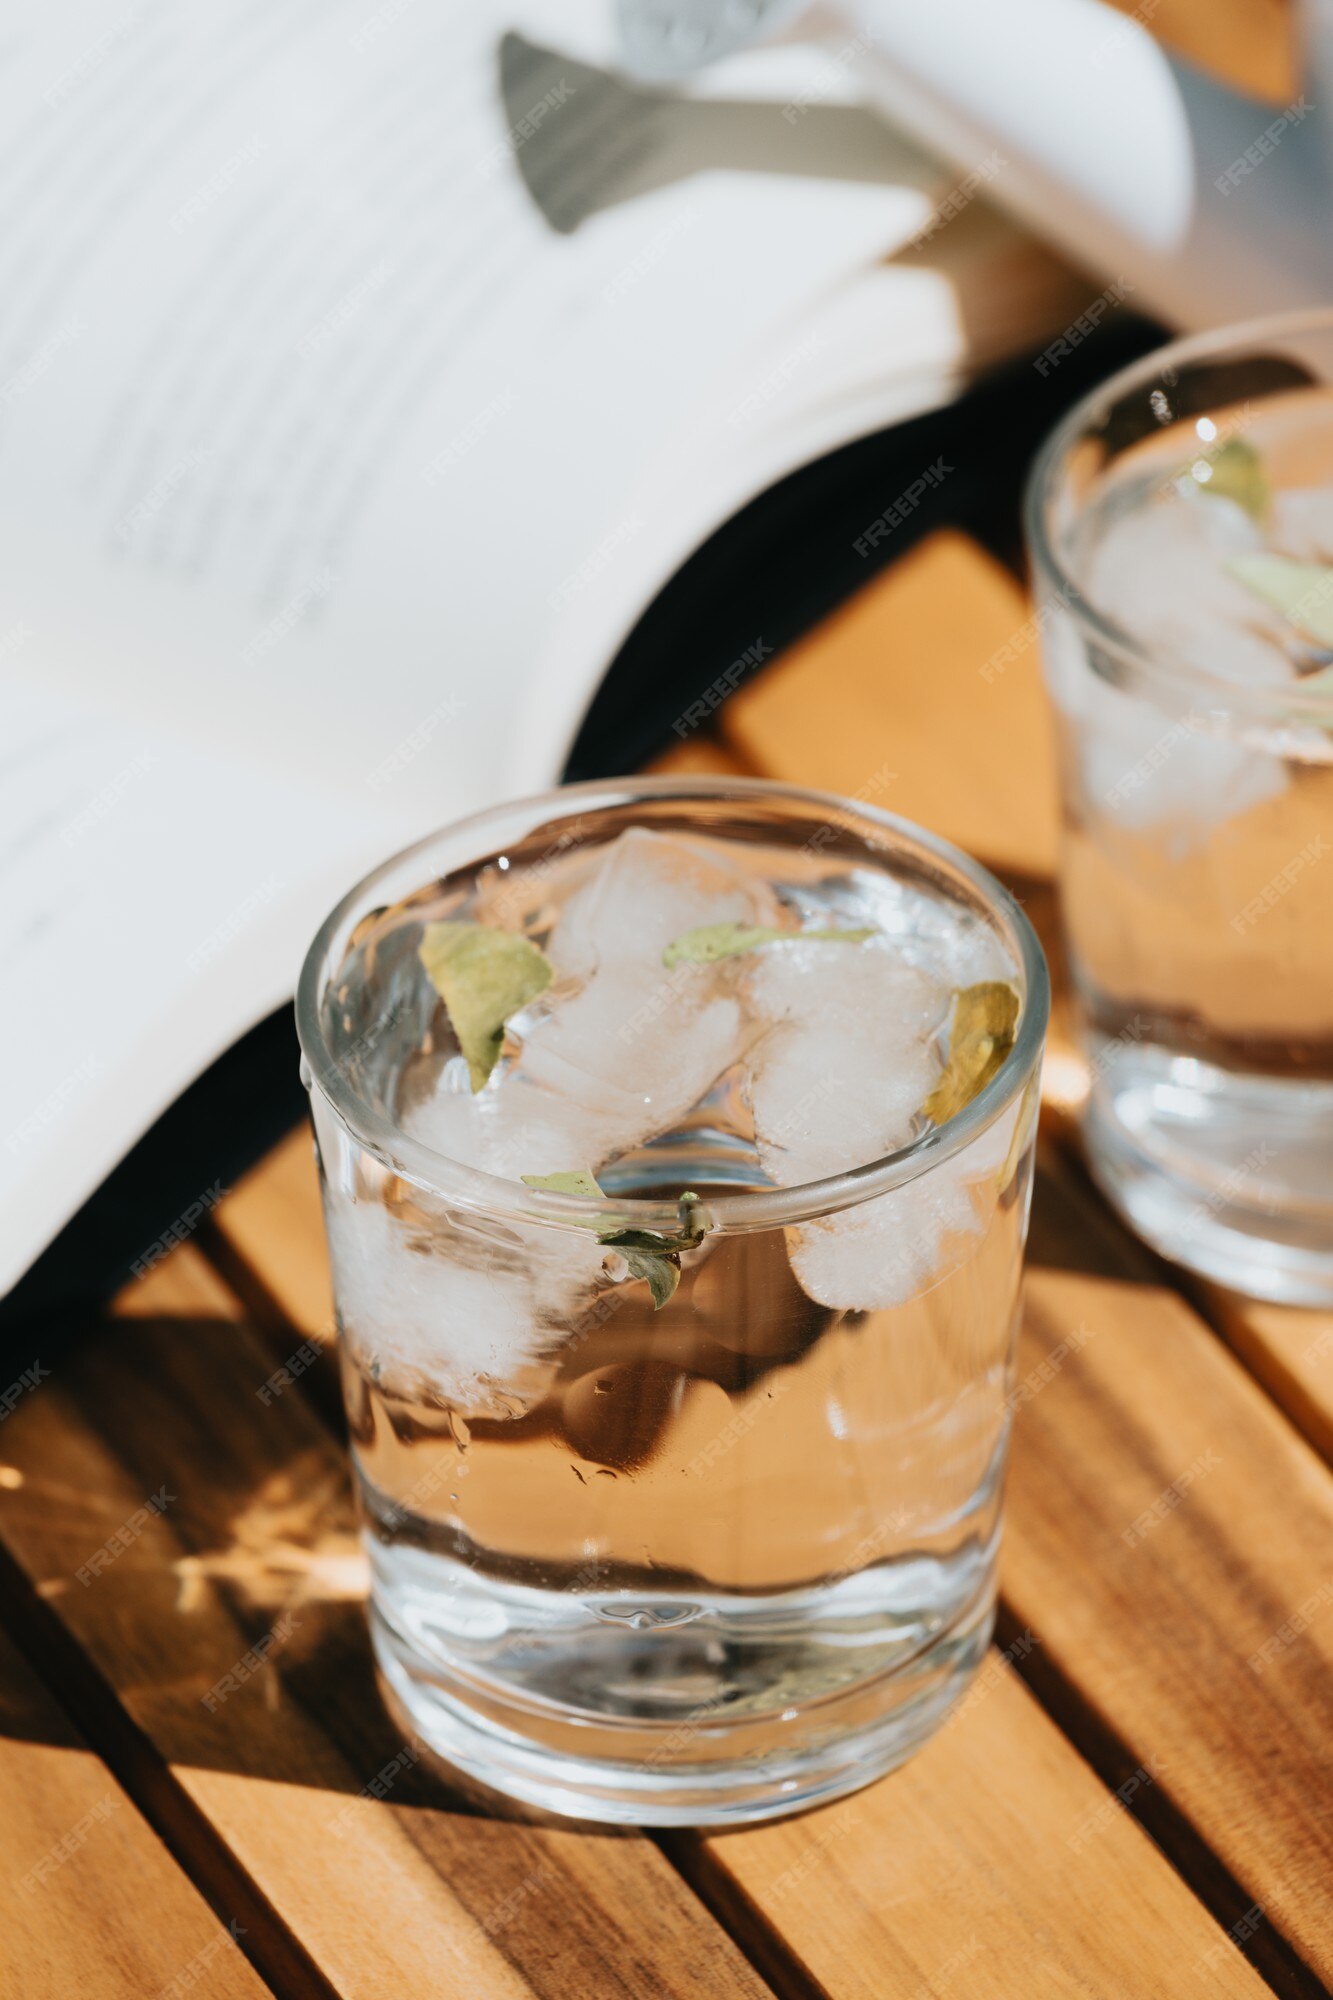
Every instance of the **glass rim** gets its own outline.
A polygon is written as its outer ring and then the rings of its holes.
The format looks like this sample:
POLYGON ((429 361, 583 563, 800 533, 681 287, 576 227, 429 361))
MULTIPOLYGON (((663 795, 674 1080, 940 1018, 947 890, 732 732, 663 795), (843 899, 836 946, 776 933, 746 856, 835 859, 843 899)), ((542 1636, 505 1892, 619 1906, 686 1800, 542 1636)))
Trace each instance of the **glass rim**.
POLYGON ((389 856, 355 883, 322 922, 304 958, 296 994, 296 1025, 309 1087, 318 1089, 343 1128, 390 1171, 456 1206, 502 1220, 586 1228, 592 1219, 613 1216, 629 1225, 670 1234, 681 1227, 678 1199, 556 1194, 465 1165, 415 1139, 361 1096, 327 1045, 320 1016, 320 1000, 328 959, 342 929, 385 879, 447 838, 466 837, 527 811, 571 818, 597 798, 606 808, 654 798, 767 799, 861 817, 959 874, 1005 929, 1017 955, 1024 991, 1015 1042, 997 1071, 972 1101, 944 1123, 879 1159, 789 1188, 753 1189, 706 1197, 694 1212, 710 1233, 737 1234, 817 1219, 896 1188, 952 1158, 1006 1110, 1040 1062, 1049 1015, 1049 975, 1040 942, 1020 904, 989 871, 953 844, 900 816, 838 794, 757 778, 694 775, 593 779, 504 801, 442 826, 389 856))
POLYGON ((1024 535, 1039 579, 1048 582, 1057 600, 1096 645, 1153 678, 1208 699, 1214 712, 1256 716, 1286 725, 1306 720, 1325 726, 1333 719, 1333 688, 1303 689, 1299 680, 1280 686, 1248 686, 1197 666, 1154 643, 1139 638, 1089 601, 1052 545, 1047 522, 1057 483, 1077 442, 1116 401, 1175 366, 1223 354, 1250 344, 1311 332, 1333 335, 1333 306, 1319 306, 1262 316, 1169 341, 1090 388, 1050 431, 1036 453, 1024 487, 1022 514, 1024 535))

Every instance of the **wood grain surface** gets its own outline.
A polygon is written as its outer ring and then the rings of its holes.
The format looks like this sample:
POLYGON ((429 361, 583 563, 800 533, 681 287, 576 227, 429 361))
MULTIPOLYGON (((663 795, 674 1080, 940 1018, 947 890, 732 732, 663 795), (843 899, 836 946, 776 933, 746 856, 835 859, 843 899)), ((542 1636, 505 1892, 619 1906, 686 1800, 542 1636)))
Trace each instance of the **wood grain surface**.
POLYGON ((0 1633, 0 1907, 0 1992, 27 2000, 58 2000, 84 1992, 108 2000, 140 2000, 146 1994, 194 1993, 202 2000, 258 2000, 270 1991, 243 1957, 244 1926, 216 1917, 100 1758, 89 1749, 41 1680, 7 1637, 0 1633))

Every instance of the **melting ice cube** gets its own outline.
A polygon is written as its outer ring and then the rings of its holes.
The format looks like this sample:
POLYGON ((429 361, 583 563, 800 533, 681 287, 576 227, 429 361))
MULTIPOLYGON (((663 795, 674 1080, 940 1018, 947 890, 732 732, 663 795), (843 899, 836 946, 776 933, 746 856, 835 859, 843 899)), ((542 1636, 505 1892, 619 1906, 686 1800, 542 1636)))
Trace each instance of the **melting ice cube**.
POLYGON ((410 1131, 446 1156, 506 1177, 592 1167, 677 1125, 740 1055, 750 1032, 738 1002, 689 965, 666 970, 662 954, 671 940, 704 923, 772 921, 778 904, 767 886, 688 838, 633 828, 621 835, 563 908, 547 947, 557 978, 547 994, 510 1025, 518 1056, 499 1065, 486 1089, 474 1097, 446 1072, 445 1087, 406 1116, 410 1131))
POLYGON ((606 1252, 591 1234, 548 1228, 519 1235, 498 1225, 461 1216, 431 1219, 393 1212, 374 1199, 330 1204, 328 1222, 342 1321, 349 1346, 366 1372, 383 1372, 398 1393, 417 1394, 424 1388, 459 1408, 508 1416, 523 1371, 568 1334, 571 1322, 596 1291, 606 1252))
MULTIPOLYGON (((1294 679, 1282 619, 1229 571, 1230 559, 1264 545, 1261 530, 1238 505, 1203 495, 1187 500, 1171 495, 1123 513, 1106 525, 1088 555, 1084 583, 1089 599, 1134 637, 1212 675, 1244 685, 1280 686, 1294 679)), ((1219 824, 1283 790, 1289 779, 1282 759, 1217 733, 1176 694, 1163 707, 1110 682, 1089 667, 1082 643, 1067 620, 1048 625, 1045 642, 1052 691, 1062 710, 1078 718, 1076 749, 1085 789, 1094 808, 1135 829, 1173 822, 1173 846, 1180 852, 1208 838, 1219 824)))
MULTIPOLYGON (((900 889, 893 900, 899 934, 848 947, 792 943, 759 953, 747 984, 747 1004, 768 1027, 751 1048, 749 1088, 760 1160, 778 1185, 793 1186, 873 1162, 909 1142, 942 1066, 942 1039, 955 986, 979 977, 1013 977, 1013 971, 993 931, 938 900, 900 889)), ((792 1268, 805 1293, 818 1304, 845 1310, 876 1310, 903 1302, 938 1275, 946 1236, 977 1236, 985 1223, 969 1188, 999 1146, 1002 1162, 1016 1113, 1012 1111, 962 1158, 936 1165, 904 1187, 787 1231, 792 1268)))
POLYGON ((877 1159, 905 1143, 941 1065, 932 1043, 949 1012, 950 992, 884 940, 851 945, 793 941, 758 951, 747 984, 747 1003, 766 1026, 749 1057, 749 1090, 760 1162, 777 1185, 789 1186, 835 1174, 877 1159))

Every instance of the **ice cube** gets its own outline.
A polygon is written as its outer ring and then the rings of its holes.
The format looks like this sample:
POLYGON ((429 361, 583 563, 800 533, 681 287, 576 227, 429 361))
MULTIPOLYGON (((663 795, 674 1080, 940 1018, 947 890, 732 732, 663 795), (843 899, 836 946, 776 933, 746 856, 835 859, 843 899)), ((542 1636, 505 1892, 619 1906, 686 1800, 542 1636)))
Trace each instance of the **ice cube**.
POLYGON ((939 1274, 947 1234, 979 1235, 977 1214, 953 1161, 900 1188, 851 1208, 789 1230, 791 1268, 805 1292, 815 1303, 848 1311, 874 1311, 902 1304, 935 1281, 939 1274))
POLYGON ((671 941, 699 925, 732 921, 772 923, 779 906, 767 886, 689 838, 632 828, 615 840, 598 869, 581 883, 559 915, 547 948, 557 979, 545 995, 509 1025, 518 1055, 500 1064, 485 1090, 471 1097, 450 1067, 439 1092, 404 1116, 412 1134, 455 1160, 507 1177, 595 1166, 677 1125, 742 1053, 751 1030, 735 997, 721 991, 711 969, 687 964, 667 971, 662 954, 671 941))
POLYGON ((745 986, 748 1005, 767 1027, 750 1052, 748 1089, 761 1165, 778 1185, 789 1186, 835 1174, 874 1160, 906 1143, 941 1065, 933 1040, 948 1014, 951 989, 908 961, 888 938, 853 944, 793 941, 757 951, 745 986))
POLYGON ((974 1253, 991 1219, 1000 1189, 998 1177, 1010 1152, 1021 1109, 1021 1101, 1010 1106, 960 1155, 928 1167, 917 1179, 859 1205, 787 1230, 791 1268, 803 1290, 815 1303, 847 1311, 877 1311, 900 1305, 939 1281, 951 1267, 974 1253))
POLYGON ((1089 599, 1125 630, 1229 678, 1283 677, 1283 657, 1261 638, 1232 651, 1228 640, 1247 640, 1251 629, 1275 636, 1279 630, 1273 613, 1228 569, 1231 559, 1263 547, 1261 528, 1238 506, 1201 494, 1189 500, 1171 495, 1125 511, 1106 524, 1089 550, 1084 583, 1089 599))
MULTIPOLYGON (((750 1049, 748 1085, 760 1161, 777 1184, 790 1187, 873 1162, 909 1142, 943 1065, 943 1039, 955 988, 981 978, 1015 978, 1015 969, 994 931, 945 902, 912 891, 893 900, 898 932, 852 946, 814 942, 775 945, 757 953, 746 983, 747 1005, 768 1027, 750 1049)), ((950 1237, 976 1242, 987 1215, 972 1197, 972 1179, 1002 1162, 1016 1112, 1012 1109, 970 1149, 965 1160, 936 1165, 904 1187, 786 1232, 793 1272, 806 1294, 818 1304, 845 1310, 874 1310, 900 1303, 939 1277, 950 1237)))
MULTIPOLYGON (((1238 506, 1200 494, 1189 501, 1173 496, 1124 513, 1104 528, 1088 556, 1085 585, 1089 599, 1138 639, 1217 677, 1247 685, 1280 687, 1294 679, 1279 615, 1229 572, 1229 559, 1262 546, 1261 530, 1238 506)), ((1044 639, 1051 687, 1060 708, 1077 720, 1073 740, 1083 787, 1094 809, 1133 829, 1169 825, 1171 848, 1177 854, 1201 843, 1222 823, 1283 790, 1289 779, 1283 759, 1226 737, 1190 707, 1187 693, 1167 693, 1161 706, 1091 670, 1082 641, 1068 620, 1051 620, 1044 639)))
MULTIPOLYGON (((996 931, 987 922, 979 921, 937 891, 927 892, 910 881, 869 869, 854 869, 836 922, 847 927, 872 927, 880 930, 905 962, 924 971, 937 983, 951 989, 986 981, 1012 978, 1013 968, 1009 952, 996 931)), ((811 920, 830 922, 827 916, 811 920)))
POLYGON ((424 1392, 469 1412, 512 1415, 515 1394, 521 1399, 524 1373, 561 1341, 600 1288, 607 1253, 591 1234, 546 1228, 522 1234, 460 1214, 447 1218, 398 1213, 371 1198, 329 1204, 329 1231, 344 1337, 362 1369, 394 1393, 419 1396, 424 1392))
POLYGON ((1333 491, 1325 487, 1280 490, 1274 493, 1271 504, 1268 541, 1272 550, 1297 560, 1326 563, 1333 562, 1333 491))
POLYGON ((776 905, 771 890, 718 853, 690 837, 631 827, 611 843, 601 864, 566 901, 548 949, 557 971, 583 976, 609 959, 661 971, 664 948, 688 930, 703 924, 733 921, 772 922, 776 905))

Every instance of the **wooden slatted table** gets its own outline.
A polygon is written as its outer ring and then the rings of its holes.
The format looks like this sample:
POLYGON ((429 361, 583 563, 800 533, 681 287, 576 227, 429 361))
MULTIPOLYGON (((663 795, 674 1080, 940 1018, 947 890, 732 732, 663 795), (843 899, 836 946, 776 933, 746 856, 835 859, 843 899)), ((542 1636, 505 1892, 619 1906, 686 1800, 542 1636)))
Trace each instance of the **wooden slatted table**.
MULTIPOLYGON (((373 1689, 330 1339, 331 1305, 308 1133, 296 1132, 226 1197, 207 1226, 120 1298, 102 1326, 20 1401, 0 1433, 0 1785, 0 1994, 322 1996, 351 2000, 549 1996, 829 1996, 829 2000, 1316 1994, 1333 1987, 1333 1472, 1333 1320, 1184 1288, 1119 1228, 1083 1179, 1072 1130, 1083 1079, 1056 1014, 1023 1329, 1000 1633, 989 1664, 941 1735, 905 1769, 854 1798, 783 1823, 718 1836, 605 1834, 483 1811, 401 1756, 373 1689), (256 1393, 294 1355, 311 1364, 277 1396, 256 1393)), ((683 743, 669 764, 768 773, 883 801, 963 842, 1006 874, 1050 934, 1053 800, 1048 733, 1021 589, 992 556, 955 532, 922 544, 722 711, 719 735, 683 743), (980 672, 1007 645, 1003 674, 980 672)))

